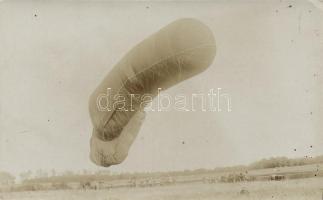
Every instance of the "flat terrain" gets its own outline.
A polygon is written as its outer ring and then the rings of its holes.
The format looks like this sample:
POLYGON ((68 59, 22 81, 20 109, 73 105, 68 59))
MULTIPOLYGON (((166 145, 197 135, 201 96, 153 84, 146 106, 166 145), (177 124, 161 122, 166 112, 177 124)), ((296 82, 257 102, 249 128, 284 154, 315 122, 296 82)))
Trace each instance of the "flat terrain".
POLYGON ((89 190, 85 191, 79 190, 53 191, 22 192, 8 193, 0 193, 0 199, 17 200, 194 200, 241 200, 245 199, 260 200, 274 199, 295 200, 305 199, 322 200, 323 185, 323 178, 319 177, 314 178, 301 179, 278 181, 266 181, 231 183, 219 183, 211 184, 197 183, 179 184, 175 185, 140 188, 123 188, 107 190, 89 190))

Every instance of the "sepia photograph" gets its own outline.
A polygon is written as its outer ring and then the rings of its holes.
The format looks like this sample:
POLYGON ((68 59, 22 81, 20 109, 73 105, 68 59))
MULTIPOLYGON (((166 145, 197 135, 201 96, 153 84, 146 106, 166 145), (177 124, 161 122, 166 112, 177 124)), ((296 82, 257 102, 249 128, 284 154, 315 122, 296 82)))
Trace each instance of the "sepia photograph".
POLYGON ((323 15, 323 0, 205 0, 197 1, 175 0, 162 1, 146 0, 142 1, 90 0, 36 1, 0 0, 0 200, 273 200, 323 200, 323 15))

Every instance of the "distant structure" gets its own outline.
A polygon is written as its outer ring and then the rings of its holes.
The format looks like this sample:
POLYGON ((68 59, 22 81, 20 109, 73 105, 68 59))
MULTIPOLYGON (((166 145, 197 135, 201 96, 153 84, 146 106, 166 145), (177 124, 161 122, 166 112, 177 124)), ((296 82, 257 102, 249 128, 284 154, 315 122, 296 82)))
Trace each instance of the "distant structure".
POLYGON ((275 175, 271 175, 270 180, 279 181, 284 180, 287 178, 283 175, 277 175, 273 174, 275 175))

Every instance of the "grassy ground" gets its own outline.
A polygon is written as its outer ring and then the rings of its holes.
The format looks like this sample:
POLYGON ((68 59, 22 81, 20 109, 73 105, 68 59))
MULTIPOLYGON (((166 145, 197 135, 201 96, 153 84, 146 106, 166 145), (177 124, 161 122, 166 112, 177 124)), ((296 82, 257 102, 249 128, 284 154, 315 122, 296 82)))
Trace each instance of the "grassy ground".
POLYGON ((0 193, 0 199, 21 200, 194 200, 234 200, 245 200, 249 199, 254 200, 282 199, 287 200, 303 200, 307 199, 320 200, 322 199, 323 186, 323 178, 308 178, 310 179, 305 179, 278 181, 255 182, 233 183, 224 183, 208 184, 198 183, 146 188, 129 188, 106 190, 100 190, 96 191, 92 190, 84 191, 79 190, 65 191, 46 191, 30 192, 8 193, 0 193), (241 190, 248 191, 241 195, 241 190))

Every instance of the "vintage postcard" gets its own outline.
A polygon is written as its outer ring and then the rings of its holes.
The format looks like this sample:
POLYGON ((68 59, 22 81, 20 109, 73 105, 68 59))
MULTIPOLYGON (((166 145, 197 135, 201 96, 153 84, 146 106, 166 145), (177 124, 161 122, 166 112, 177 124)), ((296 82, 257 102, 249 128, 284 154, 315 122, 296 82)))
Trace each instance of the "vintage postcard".
POLYGON ((287 0, 141 1, 20 1, 1 0, 0 8, 0 200, 221 200, 274 199, 299 200, 308 199, 319 200, 323 198, 323 0, 287 0))

